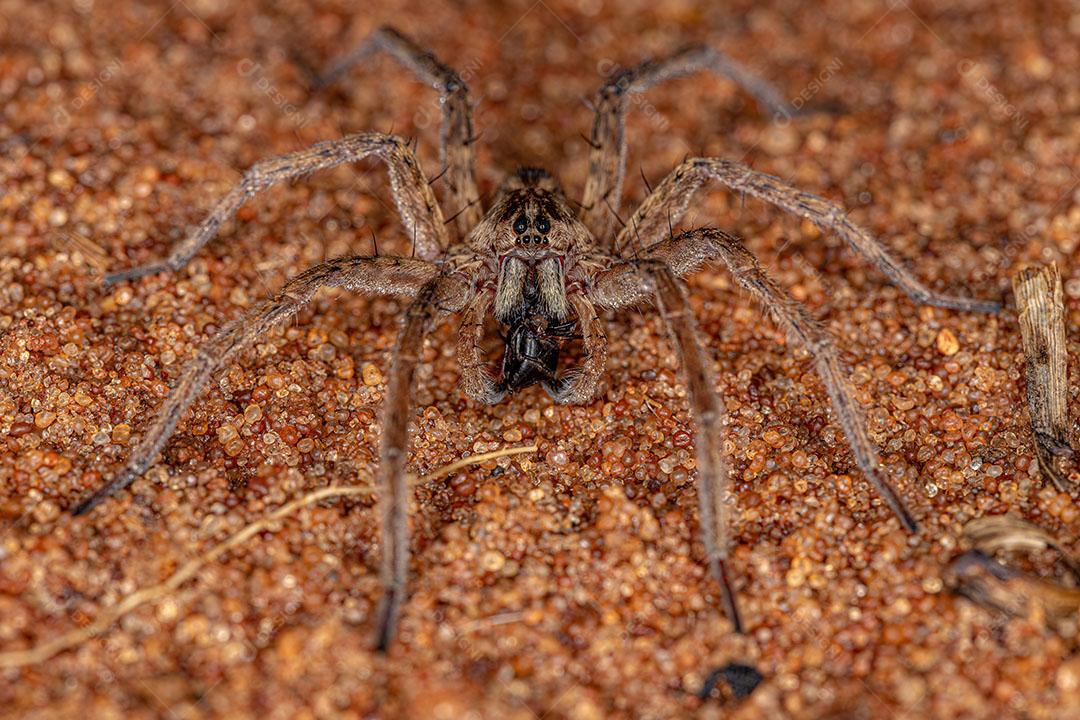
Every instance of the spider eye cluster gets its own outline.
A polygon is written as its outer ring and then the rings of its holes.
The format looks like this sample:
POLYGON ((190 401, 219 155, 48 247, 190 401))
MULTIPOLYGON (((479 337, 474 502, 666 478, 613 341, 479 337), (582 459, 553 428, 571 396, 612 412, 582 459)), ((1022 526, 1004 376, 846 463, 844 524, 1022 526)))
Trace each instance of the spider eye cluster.
POLYGON ((549 241, 546 235, 551 229, 551 225, 550 221, 546 216, 542 215, 537 216, 534 223, 531 224, 526 216, 523 214, 518 216, 513 225, 514 232, 518 237, 517 241, 521 244, 548 244, 549 241), (536 233, 529 233, 530 228, 534 229, 536 233))

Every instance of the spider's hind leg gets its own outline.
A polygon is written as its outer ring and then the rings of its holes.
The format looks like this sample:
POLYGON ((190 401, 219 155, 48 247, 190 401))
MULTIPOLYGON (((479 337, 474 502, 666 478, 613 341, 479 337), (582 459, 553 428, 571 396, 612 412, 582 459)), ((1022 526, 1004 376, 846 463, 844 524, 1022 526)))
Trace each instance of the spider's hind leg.
POLYGON ((223 224, 234 216, 246 201, 277 183, 372 156, 377 157, 387 164, 393 197, 408 234, 415 239, 416 255, 424 260, 432 260, 443 252, 449 243, 440 208, 416 158, 406 143, 398 137, 381 133, 364 133, 316 144, 307 149, 257 162, 216 206, 201 224, 189 232, 185 239, 174 245, 167 259, 108 274, 103 278, 106 285, 129 280, 166 270, 178 270, 184 267, 199 250, 216 235, 223 224))
POLYGON ((439 90, 442 109, 442 122, 440 132, 440 156, 449 190, 450 204, 449 209, 461 239, 480 221, 483 214, 475 177, 474 160, 472 110, 468 86, 456 71, 442 62, 433 54, 393 27, 383 26, 377 30, 352 51, 338 59, 316 82, 316 88, 332 85, 350 69, 365 62, 377 52, 382 51, 413 72, 418 79, 439 90))
MULTIPOLYGON (((670 235, 672 225, 681 219, 695 193, 708 183, 716 183, 727 189, 751 195, 797 216, 808 219, 824 232, 835 232, 856 252, 875 266, 914 301, 939 307, 974 312, 997 312, 1001 305, 993 301, 947 294, 932 290, 919 280, 868 231, 852 222, 842 207, 835 203, 791 186, 779 178, 753 169, 741 163, 719 158, 700 157, 686 160, 663 180, 638 208, 616 239, 616 247, 625 247, 633 239, 640 239, 647 247, 670 235)), ((686 259, 677 257, 672 261, 682 263, 686 259)))
POLYGON ((626 160, 625 119, 629 96, 644 91, 667 80, 685 76, 701 70, 709 70, 729 78, 751 95, 776 118, 788 117, 801 113, 787 102, 775 88, 726 55, 706 45, 691 45, 667 57, 647 60, 633 67, 613 73, 597 94, 595 101, 595 114, 590 138, 589 169, 581 206, 580 217, 597 237, 605 240, 610 237, 620 207, 626 160))

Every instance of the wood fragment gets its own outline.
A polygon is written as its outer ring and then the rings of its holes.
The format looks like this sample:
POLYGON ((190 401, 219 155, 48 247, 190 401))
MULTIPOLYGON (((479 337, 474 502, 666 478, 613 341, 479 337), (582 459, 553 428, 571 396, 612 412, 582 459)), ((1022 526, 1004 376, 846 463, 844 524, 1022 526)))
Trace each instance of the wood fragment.
POLYGON ((979 518, 971 521, 964 526, 961 537, 975 549, 990 556, 999 552, 1028 552, 1052 548, 1058 552, 1065 563, 1080 580, 1080 562, 1073 558, 1067 549, 1045 530, 1017 516, 1010 514, 1004 514, 979 518))
POLYGON ((1041 624, 1049 623, 1058 626, 1062 621, 1073 622, 1080 616, 1080 588, 1075 586, 1080 577, 1080 563, 1059 541, 1044 530, 1016 516, 1004 515, 981 518, 970 522, 963 528, 962 537, 972 547, 951 562, 944 575, 952 591, 984 607, 1015 617, 1029 617, 1041 624), (1037 551, 1053 547, 1059 554, 1060 561, 1070 570, 1072 577, 1068 583, 1036 576, 995 559, 994 554, 1037 551))
POLYGON ((946 570, 945 577, 952 591, 986 608, 1014 617, 1029 617, 1040 625, 1051 624, 1056 627, 1061 621, 1074 622, 1080 615, 1080 589, 1037 577, 1004 564, 977 550, 971 550, 957 557, 946 570))
POLYGON ((1012 281, 1026 361, 1026 375, 1029 412, 1040 469, 1059 491, 1066 491, 1069 483, 1057 466, 1056 458, 1073 456, 1068 427, 1068 388, 1065 325, 1061 281, 1056 263, 1046 266, 1032 266, 1023 268, 1014 274, 1012 281))

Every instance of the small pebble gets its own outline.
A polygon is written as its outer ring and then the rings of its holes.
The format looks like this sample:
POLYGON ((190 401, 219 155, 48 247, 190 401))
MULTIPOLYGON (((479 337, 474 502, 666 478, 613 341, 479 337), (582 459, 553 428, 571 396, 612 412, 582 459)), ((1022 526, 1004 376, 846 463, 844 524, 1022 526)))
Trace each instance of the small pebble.
POLYGON ((262 418, 263 412, 261 406, 254 404, 249 404, 244 411, 244 422, 249 425, 256 422, 262 418))
POLYGON ((954 355, 959 351, 960 347, 959 341, 953 332, 946 328, 944 328, 938 333, 936 342, 938 351, 943 355, 948 356, 954 355))
POLYGON ((112 442, 115 444, 123 445, 127 443, 130 438, 131 432, 131 426, 126 423, 121 423, 113 427, 112 436, 112 442))
POLYGON ((480 559, 481 567, 486 571, 496 573, 502 569, 506 561, 505 555, 495 550, 488 550, 483 553, 480 559))
POLYGON ((382 373, 376 365, 372 363, 366 363, 362 369, 362 379, 365 385, 370 387, 379 385, 382 383, 383 379, 382 373))

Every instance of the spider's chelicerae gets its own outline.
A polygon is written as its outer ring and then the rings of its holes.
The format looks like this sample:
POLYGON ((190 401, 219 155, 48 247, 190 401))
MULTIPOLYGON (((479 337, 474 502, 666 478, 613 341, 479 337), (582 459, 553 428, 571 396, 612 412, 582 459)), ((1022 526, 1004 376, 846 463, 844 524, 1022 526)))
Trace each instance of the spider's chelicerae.
POLYGON ((653 301, 670 334, 682 364, 696 435, 700 527, 707 565, 719 585, 725 610, 737 631, 743 627, 727 573, 729 511, 728 470, 722 451, 722 407, 714 386, 712 365, 700 339, 680 278, 708 263, 720 261, 794 339, 809 351, 862 472, 908 531, 916 531, 916 521, 880 471, 878 456, 829 334, 768 277, 754 257, 734 235, 706 227, 676 234, 672 231, 700 187, 712 183, 762 199, 838 234, 916 302, 969 311, 995 311, 997 303, 941 294, 927 288, 838 206, 736 162, 706 157, 686 159, 657 186, 619 229, 615 223, 622 193, 626 152, 624 124, 628 96, 675 77, 706 68, 729 76, 773 113, 786 114, 785 104, 773 89, 718 52, 698 45, 617 73, 597 92, 588 173, 581 202, 572 206, 552 174, 537 168, 521 168, 506 178, 486 211, 474 177, 473 136, 469 91, 458 74, 396 30, 384 27, 337 63, 323 79, 328 81, 382 50, 442 93, 441 158, 453 223, 447 221, 410 146, 399 137, 380 133, 358 134, 257 163, 199 225, 163 261, 108 275, 107 283, 183 267, 251 197, 277 183, 373 155, 386 164, 395 203, 415 247, 415 257, 352 256, 321 263, 293 278, 274 296, 224 328, 200 348, 119 474, 73 510, 79 515, 130 484, 147 469, 215 371, 283 319, 293 316, 323 286, 411 298, 391 360, 382 421, 378 482, 382 522, 382 578, 384 593, 377 620, 377 647, 386 649, 394 637, 398 612, 405 597, 409 555, 407 512, 410 488, 405 475, 410 398, 425 335, 441 317, 460 312, 462 321, 457 349, 463 392, 480 403, 496 403, 510 393, 537 383, 558 403, 585 403, 593 398, 606 361, 606 336, 597 309, 620 310, 653 301), (490 371, 480 346, 487 317, 492 314, 503 331, 505 348, 500 375, 490 371), (558 372, 559 351, 568 338, 581 335, 584 357, 580 367, 558 372))

